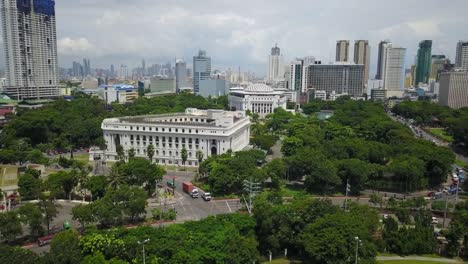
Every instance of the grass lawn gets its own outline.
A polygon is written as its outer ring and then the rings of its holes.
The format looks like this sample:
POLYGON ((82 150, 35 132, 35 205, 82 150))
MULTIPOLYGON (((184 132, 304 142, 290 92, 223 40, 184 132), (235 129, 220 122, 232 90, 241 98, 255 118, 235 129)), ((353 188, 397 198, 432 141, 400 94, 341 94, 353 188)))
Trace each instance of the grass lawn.
POLYGON ((446 129, 440 128, 427 128, 427 132, 428 131, 432 134, 438 138, 447 142, 453 142, 453 137, 447 134, 445 130, 446 129))
POLYGON ((460 167, 463 168, 468 168, 468 162, 465 162, 461 160, 457 159, 456 158, 455 164, 460 167))

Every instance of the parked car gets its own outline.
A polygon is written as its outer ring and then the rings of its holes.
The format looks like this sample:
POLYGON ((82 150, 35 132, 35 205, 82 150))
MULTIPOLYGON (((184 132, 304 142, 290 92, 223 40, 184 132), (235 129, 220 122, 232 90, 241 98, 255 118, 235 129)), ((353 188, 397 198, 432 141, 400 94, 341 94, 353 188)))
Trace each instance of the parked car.
POLYGON ((438 224, 438 219, 436 217, 432 217, 432 224, 438 224))
POLYGON ((51 243, 51 242, 54 237, 54 235, 52 234, 50 235, 49 235, 42 237, 38 238, 38 245, 40 246, 44 246, 51 243))

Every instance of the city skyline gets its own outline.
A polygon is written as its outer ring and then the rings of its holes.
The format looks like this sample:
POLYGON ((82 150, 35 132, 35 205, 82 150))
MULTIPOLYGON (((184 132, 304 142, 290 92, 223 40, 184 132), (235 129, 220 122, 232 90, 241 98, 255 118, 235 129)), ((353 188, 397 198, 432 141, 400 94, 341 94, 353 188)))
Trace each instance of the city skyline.
MULTIPOLYGON (((132 68, 141 65, 141 60, 145 59, 149 64, 155 62, 172 61, 174 57, 183 58, 188 61, 201 49, 207 50, 213 59, 213 68, 224 69, 240 66, 242 69, 254 71, 261 76, 266 76, 265 66, 270 48, 277 42, 285 57, 285 62, 289 62, 296 57, 313 56, 325 62, 333 61, 335 57, 336 41, 340 39, 354 40, 359 39, 369 40, 369 44, 375 51, 380 41, 386 39, 408 49, 406 63, 407 69, 413 61, 417 51, 419 41, 425 39, 433 39, 433 54, 444 54, 455 62, 456 42, 467 37, 458 34, 468 25, 463 19, 462 10, 466 10, 468 3, 464 1, 452 1, 443 7, 436 1, 425 1, 425 13, 414 12, 421 8, 419 3, 405 3, 405 8, 400 8, 399 3, 386 3, 382 1, 360 1, 359 4, 365 8, 349 11, 355 5, 356 1, 343 4, 338 1, 329 1, 325 3, 311 3, 302 0, 293 6, 277 1, 273 1, 267 6, 259 2, 248 3, 250 8, 246 8, 247 2, 226 2, 223 8, 215 6, 213 1, 206 1, 201 5, 186 1, 167 3, 159 1, 138 0, 130 3, 114 0, 95 1, 83 0, 81 1, 56 1, 59 67, 69 67, 73 61, 79 61, 83 58, 90 58, 95 68, 107 68, 112 64, 117 65, 124 64, 132 68), (297 9, 294 17, 288 17, 288 23, 277 23, 278 19, 288 16, 281 11, 287 8, 297 9), (379 19, 369 19, 369 14, 383 12, 379 19), (320 10, 320 15, 310 16, 308 10, 320 10), (328 19, 338 19, 344 23, 329 23, 328 19)), ((377 52, 371 52, 370 76, 375 75, 377 60, 377 52)), ((4 65, 3 53, 0 64, 4 65)))

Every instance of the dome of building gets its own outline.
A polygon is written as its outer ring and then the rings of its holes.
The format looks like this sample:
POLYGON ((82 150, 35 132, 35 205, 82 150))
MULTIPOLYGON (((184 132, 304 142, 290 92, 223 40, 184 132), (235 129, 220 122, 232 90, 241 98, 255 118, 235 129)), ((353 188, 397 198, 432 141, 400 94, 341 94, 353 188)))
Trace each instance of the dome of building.
POLYGON ((267 85, 262 83, 256 83, 249 85, 246 89, 245 87, 245 92, 258 93, 273 93, 274 91, 274 89, 267 85))

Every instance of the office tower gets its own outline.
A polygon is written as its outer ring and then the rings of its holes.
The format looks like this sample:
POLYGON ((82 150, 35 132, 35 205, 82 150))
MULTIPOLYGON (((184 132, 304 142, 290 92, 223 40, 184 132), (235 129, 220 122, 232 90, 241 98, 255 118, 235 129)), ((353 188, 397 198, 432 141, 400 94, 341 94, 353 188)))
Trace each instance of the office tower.
POLYGON ((303 90, 302 84, 303 84, 302 80, 303 74, 303 60, 298 59, 295 61, 291 62, 291 63, 289 71, 289 90, 297 91, 302 92, 303 90))
POLYGON ((206 51, 202 50, 199 50, 198 55, 193 57, 193 83, 194 93, 198 93, 200 89, 200 81, 202 80, 206 80, 211 78, 211 58, 206 55, 206 51))
POLYGON ((146 63, 144 59, 142 59, 142 75, 145 76, 146 74, 146 63))
POLYGON ((420 83, 425 83, 427 84, 429 79, 430 73, 431 62, 431 58, 432 40, 424 40, 419 43, 419 47, 417 55, 416 73, 415 86, 416 86, 420 83))
POLYGON ((180 59, 176 61, 175 73, 176 77, 176 91, 179 92, 180 92, 180 88, 183 88, 188 86, 187 81, 187 70, 186 63, 184 60, 180 59))
POLYGON ((119 77, 119 78, 123 78, 124 79, 128 77, 128 69, 126 65, 121 64, 120 68, 119 77))
POLYGON ((309 66, 315 63, 315 57, 307 56, 303 58, 298 58, 294 61, 292 61, 287 71, 289 80, 289 90, 297 91, 300 93, 304 93, 307 91, 308 79, 308 66, 309 66))
POLYGON ((387 97, 401 97, 403 94, 405 63, 405 57, 406 49, 399 47, 393 47, 391 44, 382 51, 385 56, 383 59, 382 80, 384 81, 384 87, 387 91, 387 97))
POLYGON ((455 71, 440 73, 439 101, 439 104, 453 108, 457 109, 468 106, 468 71, 457 70, 455 71))
POLYGON ((90 60, 85 58, 84 60, 83 58, 83 76, 86 76, 91 75, 91 71, 90 60))
POLYGON ((386 49, 387 47, 391 46, 391 42, 388 40, 384 40, 379 43, 378 57, 377 72, 375 79, 383 80, 383 74, 385 59, 386 53, 385 55, 386 49))
POLYGON ((84 69, 82 65, 80 63, 73 61, 72 66, 72 75, 73 77, 82 78, 84 75, 84 69))
POLYGON ((439 76, 442 71, 444 71, 447 66, 447 64, 450 64, 450 60, 445 57, 447 56, 443 55, 432 55, 431 60, 431 68, 430 75, 429 79, 438 81, 439 80, 439 76))
POLYGON ((267 78, 268 81, 277 81, 282 78, 284 77, 284 73, 283 58, 281 54, 280 49, 277 45, 271 49, 271 53, 268 57, 268 61, 267 78))
POLYGON ((110 66, 110 76, 113 77, 115 76, 115 68, 113 64, 110 66))
POLYGON ((338 40, 336 46, 336 61, 339 62, 348 62, 349 60, 349 40, 338 40))
POLYGON ((360 64, 364 65, 364 83, 368 83, 367 82, 369 78, 370 56, 370 47, 367 40, 357 40, 355 41, 354 54, 354 63, 356 64, 360 64))
POLYGON ((330 94, 335 91, 338 94, 347 94, 351 96, 360 97, 365 93, 363 80, 364 72, 364 65, 359 65, 347 63, 336 63, 334 64, 314 64, 309 66, 309 73, 308 88, 319 90, 323 90, 330 94))
POLYGON ((464 70, 468 70, 468 41, 459 41, 457 45, 456 56, 456 62, 455 66, 456 68, 460 68, 464 70))
POLYGON ((1 17, 7 81, 5 91, 10 96, 17 99, 34 99, 58 97, 60 93, 58 86, 58 70, 56 28, 55 9, 55 2, 52 0, 1 0, 1 17))

